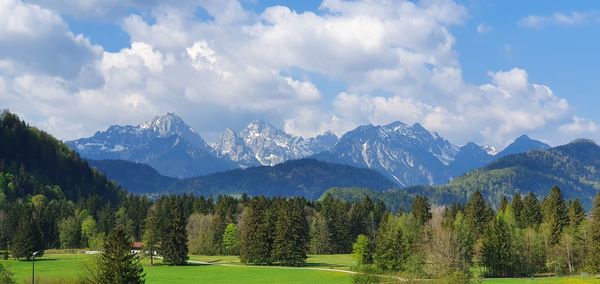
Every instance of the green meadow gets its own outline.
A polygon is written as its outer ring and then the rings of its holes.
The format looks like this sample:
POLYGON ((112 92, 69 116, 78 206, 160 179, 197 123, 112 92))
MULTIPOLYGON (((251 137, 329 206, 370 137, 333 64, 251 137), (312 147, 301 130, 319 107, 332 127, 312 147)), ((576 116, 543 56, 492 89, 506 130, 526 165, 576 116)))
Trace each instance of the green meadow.
MULTIPOLYGON (((216 265, 209 265, 194 263, 187 266, 170 266, 160 265, 161 260, 155 260, 158 265, 150 266, 148 257, 143 259, 144 270, 146 274, 146 283, 299 283, 307 283, 311 284, 322 283, 352 283, 352 274, 342 272, 323 270, 318 269, 350 270, 352 259, 350 255, 312 255, 308 258, 306 267, 300 268, 259 266, 241 265, 237 256, 190 256, 190 262, 206 262, 216 265)), ((35 262, 37 283, 59 283, 63 284, 74 283, 86 270, 92 259, 90 255, 78 254, 47 254, 35 262)), ((600 279, 580 277, 565 277, 563 278, 508 279, 484 279, 484 283, 492 284, 533 283, 539 284, 562 283, 600 283, 600 279)), ((1 262, 13 272, 17 283, 30 283, 32 263, 26 261, 2 260, 1 262)), ((382 283, 393 283, 397 280, 383 279, 382 283)), ((431 281, 418 281, 419 283, 424 282, 435 283, 431 281)))

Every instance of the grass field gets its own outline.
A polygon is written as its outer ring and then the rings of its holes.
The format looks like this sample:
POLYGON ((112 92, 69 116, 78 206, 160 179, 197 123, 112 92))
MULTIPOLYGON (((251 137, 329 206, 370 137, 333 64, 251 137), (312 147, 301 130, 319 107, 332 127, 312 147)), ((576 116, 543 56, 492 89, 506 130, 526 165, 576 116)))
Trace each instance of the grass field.
MULTIPOLYGON (((352 283, 352 278, 350 274, 336 272, 259 266, 234 267, 214 265, 192 265, 180 267, 158 265, 150 267, 148 258, 143 260, 147 283, 282 283, 352 283)), ((42 258, 36 260, 36 275, 45 279, 59 278, 63 280, 58 282, 65 282, 70 279, 75 279, 85 271, 85 266, 91 260, 91 256, 71 254, 47 254, 42 258)), ((31 262, 9 260, 1 262, 13 272, 18 284, 31 280, 31 262)), ((189 260, 235 264, 239 264, 239 258, 235 257, 192 256, 189 260)), ((352 260, 349 256, 341 255, 339 256, 327 256, 323 258, 315 258, 319 263, 313 266, 322 266, 326 261, 339 260, 342 264, 352 260)), ((326 264, 332 266, 336 264, 326 264)))
MULTIPOLYGON (((197 264, 179 267, 158 265, 150 267, 148 259, 143 260, 147 283, 285 283, 308 283, 312 284, 321 283, 352 283, 352 275, 346 273, 305 269, 297 269, 281 267, 251 266, 239 266, 239 257, 229 256, 191 256, 190 261, 211 262, 209 263, 234 265, 235 266, 212 265, 201 265, 197 264)), ((70 279, 75 279, 85 271, 86 264, 90 262, 92 257, 81 254, 48 254, 36 261, 36 275, 45 279, 57 279, 51 283, 68 283, 70 279)), ((348 270, 352 264, 351 255, 312 255, 308 258, 306 268, 332 269, 348 270)), ((492 284, 533 283, 533 284, 560 283, 600 283, 600 279, 584 278, 539 278, 535 279, 485 279, 483 283, 492 284)), ((31 280, 31 262, 9 260, 1 262, 13 272, 18 283, 26 283, 31 280)), ((160 259, 155 262, 160 263, 160 259)))

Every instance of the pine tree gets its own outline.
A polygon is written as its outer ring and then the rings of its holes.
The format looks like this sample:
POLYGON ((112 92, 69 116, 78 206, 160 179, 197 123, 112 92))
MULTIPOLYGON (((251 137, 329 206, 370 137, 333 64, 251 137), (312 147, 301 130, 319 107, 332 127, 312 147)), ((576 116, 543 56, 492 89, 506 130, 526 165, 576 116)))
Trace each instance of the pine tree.
POLYGON ((600 194, 598 194, 595 199, 593 207, 590 213, 590 217, 588 235, 589 235, 587 261, 586 266, 586 270, 592 273, 600 273, 600 194))
POLYGON ((162 236, 161 245, 161 253, 166 263, 174 265, 183 265, 187 264, 188 257, 187 236, 187 231, 186 227, 187 223, 185 218, 183 209, 180 200, 174 200, 169 220, 167 220, 166 233, 162 236))
POLYGON ((35 239, 34 234, 34 225, 30 218, 24 217, 26 218, 22 218, 18 225, 15 235, 11 244, 11 253, 15 259, 24 258, 30 260, 33 252, 35 251, 34 244, 35 239))
POLYGON ((470 226, 473 230, 475 239, 477 239, 481 236, 486 225, 491 218, 493 218, 493 214, 491 208, 488 207, 480 191, 476 191, 470 198, 466 206, 465 211, 465 218, 470 226))
POLYGON ((499 216, 487 226, 482 237, 482 250, 481 265, 486 268, 490 276, 512 276, 512 269, 513 259, 511 243, 512 244, 510 229, 502 216, 499 216))
POLYGON ((325 254, 330 252, 329 241, 328 237, 329 237, 325 220, 319 212, 315 212, 312 219, 310 226, 310 253, 315 254, 325 254))
POLYGON ((555 185, 551 190, 550 194, 545 198, 543 204, 542 208, 544 225, 547 230, 547 239, 551 245, 557 244, 560 240, 563 229, 568 223, 568 217, 564 200, 563 196, 560 189, 555 185))
POLYGON ((429 221, 432 218, 431 207, 427 198, 419 195, 417 195, 413 203, 411 208, 411 212, 416 220, 418 224, 422 225, 429 221))
POLYGON ((398 222, 397 218, 391 215, 388 215, 380 225, 380 227, 376 241, 376 249, 374 258, 376 266, 385 271, 399 271, 403 265, 408 256, 408 249, 403 240, 402 230, 398 222))
POLYGON ((273 260, 283 265, 294 266, 301 266, 306 262, 309 237, 308 233, 309 231, 308 224, 304 215, 304 205, 301 199, 296 198, 288 201, 282 201, 279 207, 277 219, 275 223, 275 233, 273 243, 273 253, 272 251, 273 260))
POLYGON ((521 215, 520 219, 522 219, 524 227, 537 227, 542 221, 541 205, 536 195, 532 191, 527 195, 526 195, 523 201, 523 208, 520 215, 521 215))
POLYGON ((242 215, 240 222, 240 260, 242 263, 265 264, 271 264, 273 261, 271 257, 272 243, 272 229, 271 224, 273 216, 268 211, 270 204, 269 200, 263 197, 255 197, 249 201, 242 215))
POLYGON ((104 250, 98 261, 98 269, 94 283, 145 283, 145 274, 139 260, 138 255, 131 252, 131 243, 128 238, 125 231, 122 227, 117 226, 107 237, 104 244, 104 250))
POLYGON ((321 212, 326 222, 329 243, 329 247, 332 253, 349 253, 351 250, 352 240, 350 235, 349 212, 349 205, 341 201, 334 199, 331 194, 328 193, 321 204, 321 212))
POLYGON ((585 218, 585 210, 580 200, 578 199, 574 199, 576 200, 570 200, 567 205, 568 217, 569 223, 569 227, 574 228, 578 227, 585 218))
POLYGON ((516 192, 513 197, 511 202, 511 206, 513 210, 517 226, 517 227, 522 228, 526 227, 525 226, 525 221, 522 214, 523 208, 523 201, 521 196, 519 192, 516 192))

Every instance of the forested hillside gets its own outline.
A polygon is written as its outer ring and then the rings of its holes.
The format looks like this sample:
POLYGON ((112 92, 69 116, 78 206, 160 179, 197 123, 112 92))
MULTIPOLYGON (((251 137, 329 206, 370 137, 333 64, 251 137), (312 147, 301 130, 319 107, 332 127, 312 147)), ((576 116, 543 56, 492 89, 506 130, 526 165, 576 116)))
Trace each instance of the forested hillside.
POLYGON ((365 187, 380 191, 392 188, 396 185, 376 171, 348 166, 322 162, 310 159, 289 161, 272 167, 266 166, 235 170, 200 177, 185 179, 177 181, 170 186, 168 191, 174 193, 186 192, 204 196, 223 194, 239 194, 246 193, 252 196, 262 195, 267 196, 300 196, 310 199, 318 199, 325 190, 334 187, 365 187))
POLYGON ((0 115, 0 217, 0 249, 10 249, 14 257, 30 257, 32 252, 48 248, 74 244, 87 244, 94 241, 95 237, 110 230, 114 225, 114 209, 124 198, 124 192, 115 184, 111 182, 103 175, 89 167, 87 163, 65 145, 45 132, 29 126, 12 113, 5 111, 0 115))
POLYGON ((2 174, 1 191, 6 201, 12 202, 18 199, 27 199, 39 194, 43 195, 50 200, 65 198, 76 202, 85 199, 93 198, 97 202, 101 204, 109 203, 115 205, 119 200, 119 196, 122 194, 116 185, 112 183, 101 174, 91 169, 86 162, 64 144, 48 134, 36 128, 30 127, 17 116, 5 110, 0 116, 0 170, 2 174))
POLYGON ((517 192, 525 193, 532 192, 540 196, 546 195, 551 187, 556 185, 563 189, 563 193, 567 199, 579 198, 586 208, 590 208, 594 198, 600 188, 600 147, 591 140, 578 140, 568 144, 546 150, 536 150, 525 153, 506 156, 481 169, 473 171, 452 181, 448 185, 430 189, 434 192, 449 192, 457 195, 460 199, 464 200, 474 192, 480 190, 491 201, 496 204, 501 200, 502 196, 510 196, 517 192))

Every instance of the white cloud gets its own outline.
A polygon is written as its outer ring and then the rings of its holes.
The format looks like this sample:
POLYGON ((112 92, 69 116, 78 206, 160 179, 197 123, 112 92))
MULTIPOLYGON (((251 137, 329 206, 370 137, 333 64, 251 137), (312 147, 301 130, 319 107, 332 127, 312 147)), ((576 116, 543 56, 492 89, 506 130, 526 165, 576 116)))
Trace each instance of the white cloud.
POLYGON ((66 24, 58 14, 52 11, 33 5, 14 0, 0 0, 0 60, 7 62, 0 65, 0 71, 17 75, 23 72, 36 72, 60 76, 72 79, 76 78, 87 65, 93 64, 94 60, 98 58, 101 53, 101 48, 90 44, 89 40, 80 35, 75 35, 69 31, 66 24))
POLYGON ((580 135, 597 135, 599 127, 595 122, 584 119, 577 116, 573 116, 571 121, 560 126, 559 129, 561 133, 568 136, 573 137, 580 135))
MULTIPOLYGON (((365 123, 383 124, 396 120, 412 123, 418 122, 458 143, 471 141, 501 146, 522 133, 570 123, 573 113, 566 100, 555 95, 549 87, 530 82, 526 70, 515 68, 507 71, 489 72, 490 83, 476 86, 465 81, 449 27, 463 23, 467 16, 465 8, 449 0, 412 1, 400 0, 380 0, 358 1, 324 0, 319 11, 298 13, 282 6, 271 7, 259 14, 244 10, 238 1, 185 1, 175 4, 159 4, 152 2, 108 2, 104 7, 89 2, 77 2, 69 9, 59 0, 42 3, 43 7, 6 0, 0 0, 5 5, 16 5, 29 10, 17 19, 28 23, 44 21, 46 30, 34 30, 42 35, 12 46, 0 39, 0 70, 0 87, 4 86, 7 106, 64 139, 78 138, 114 123, 136 123, 168 110, 179 113, 204 135, 212 136, 226 127, 239 127, 257 117, 269 120, 295 134, 309 136, 332 130, 339 134, 365 123), (48 7, 66 14, 80 13, 94 17, 107 17, 107 11, 124 13, 116 20, 131 37, 131 46, 116 52, 107 52, 90 44, 84 36, 72 34, 58 13, 48 7), (297 73, 317 74, 346 86, 345 90, 337 94, 324 93, 310 77, 298 77, 297 73), (194 13, 199 7, 193 5, 200 5, 213 19, 201 20, 194 13), (143 7, 144 16, 122 12, 125 7, 143 7), (21 46, 41 47, 28 50, 21 46)), ((25 27, 21 33, 30 34, 25 27)))
POLYGON ((566 13, 555 13, 551 15, 544 16, 536 15, 529 15, 521 19, 518 23, 519 26, 527 28, 540 28, 551 25, 568 26, 578 25, 590 23, 600 23, 600 11, 586 11, 584 12, 573 12, 565 14, 566 13))

